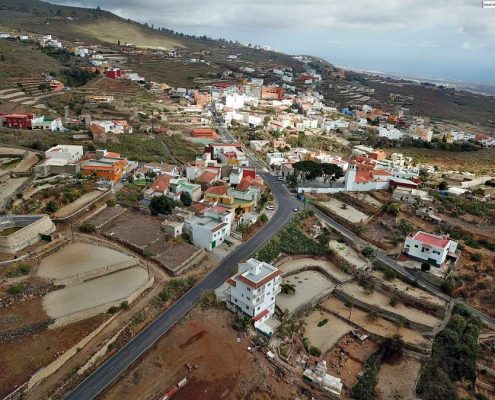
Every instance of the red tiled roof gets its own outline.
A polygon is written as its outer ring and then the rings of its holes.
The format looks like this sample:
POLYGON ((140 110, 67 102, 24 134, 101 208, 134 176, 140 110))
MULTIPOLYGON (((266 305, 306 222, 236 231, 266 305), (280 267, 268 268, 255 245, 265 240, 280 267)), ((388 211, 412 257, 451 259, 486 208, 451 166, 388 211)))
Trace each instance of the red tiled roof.
POLYGON ((236 287, 236 282, 232 279, 231 278, 227 278, 226 283, 234 287, 236 287))
POLYGON ((374 169, 376 170, 371 170, 370 172, 372 176, 391 176, 393 175, 389 172, 385 170, 374 169))
POLYGON ((190 207, 196 214, 200 214, 201 213, 206 209, 209 207, 206 204, 202 203, 196 203, 190 207))
POLYGON ((252 318, 253 321, 258 321, 270 313, 269 312, 266 308, 265 310, 264 310, 252 318))
POLYGON ((220 185, 222 186, 212 186, 208 188, 205 190, 205 194, 212 193, 210 194, 222 195, 226 195, 227 193, 228 187, 224 185, 220 185))
POLYGON ((249 176, 244 176, 239 184, 237 185, 236 190, 243 191, 250 189, 248 188, 253 186, 261 189, 263 189, 264 185, 263 185, 262 181, 258 180, 258 179, 248 175, 249 176))
POLYGON ((223 213, 227 211, 229 211, 229 209, 225 207, 221 206, 215 206, 211 208, 210 211, 217 213, 223 213))
POLYGON ((208 171, 204 171, 199 177, 198 176, 195 180, 196 183, 210 183, 216 178, 217 174, 218 173, 208 171))
POLYGON ((444 248, 449 245, 450 239, 448 238, 434 235, 419 231, 413 238, 413 239, 417 240, 425 244, 430 245, 435 247, 444 248))
POLYGON ((169 183, 172 177, 168 175, 164 174, 166 175, 160 175, 153 183, 151 187, 154 191, 158 191, 163 192, 168 189, 169 183))

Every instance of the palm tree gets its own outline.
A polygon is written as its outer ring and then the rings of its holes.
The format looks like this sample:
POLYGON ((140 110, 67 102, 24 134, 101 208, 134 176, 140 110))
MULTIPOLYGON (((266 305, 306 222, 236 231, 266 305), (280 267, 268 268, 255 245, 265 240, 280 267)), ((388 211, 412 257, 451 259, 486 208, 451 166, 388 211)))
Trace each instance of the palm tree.
POLYGON ((280 287, 281 287, 281 292, 285 294, 289 294, 290 293, 294 294, 296 290, 296 289, 295 285, 288 283, 282 283, 280 287))

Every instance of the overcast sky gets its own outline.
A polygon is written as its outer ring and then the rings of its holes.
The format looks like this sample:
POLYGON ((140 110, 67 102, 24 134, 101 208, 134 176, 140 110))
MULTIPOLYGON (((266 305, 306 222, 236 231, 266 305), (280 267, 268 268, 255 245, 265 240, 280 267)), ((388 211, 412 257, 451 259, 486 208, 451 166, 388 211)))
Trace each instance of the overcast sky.
POLYGON ((100 7, 124 17, 190 34, 211 36, 270 46, 275 49, 294 54, 307 54, 319 56, 336 65, 414 76, 490 83, 495 84, 495 9, 482 9, 480 0, 51 0, 52 3, 90 7, 100 7))

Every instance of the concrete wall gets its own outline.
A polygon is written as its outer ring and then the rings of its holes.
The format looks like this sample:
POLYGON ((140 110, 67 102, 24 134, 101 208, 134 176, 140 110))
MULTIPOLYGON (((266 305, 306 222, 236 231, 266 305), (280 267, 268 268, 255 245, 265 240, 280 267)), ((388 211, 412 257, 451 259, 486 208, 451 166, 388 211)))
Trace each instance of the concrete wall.
POLYGON ((54 232, 56 228, 48 215, 41 215, 37 216, 8 216, 0 217, 0 228, 6 229, 10 226, 24 226, 24 227, 8 236, 0 236, 0 252, 10 253, 14 253, 23 249, 28 246, 33 244, 40 240, 40 234, 49 234, 54 232))

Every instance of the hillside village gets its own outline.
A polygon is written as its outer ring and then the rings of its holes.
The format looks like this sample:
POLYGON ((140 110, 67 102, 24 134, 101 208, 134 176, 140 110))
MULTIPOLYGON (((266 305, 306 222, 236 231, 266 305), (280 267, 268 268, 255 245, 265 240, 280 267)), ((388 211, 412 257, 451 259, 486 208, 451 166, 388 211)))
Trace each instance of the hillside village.
MULTIPOLYGON (((423 89, 425 85, 346 71, 311 56, 285 56, 265 47, 218 41, 188 38, 198 46, 139 46, 122 37, 111 42, 59 33, 61 24, 76 24, 82 10, 63 7, 49 13, 37 29, 8 29, 0 22, 0 66, 7 63, 0 84, 0 362, 0 394, 4 399, 71 398, 97 372, 170 316, 172 322, 145 353, 101 394, 102 398, 192 399, 196 398, 379 399, 495 398, 494 358, 495 340, 495 199, 495 128, 488 118, 458 120, 418 114, 415 96, 401 94, 406 84, 423 89), (16 72, 13 61, 24 50, 46 60, 46 67, 16 72), (384 98, 383 86, 393 91, 384 98)), ((441 87, 427 88, 455 98, 478 96, 441 87)))

